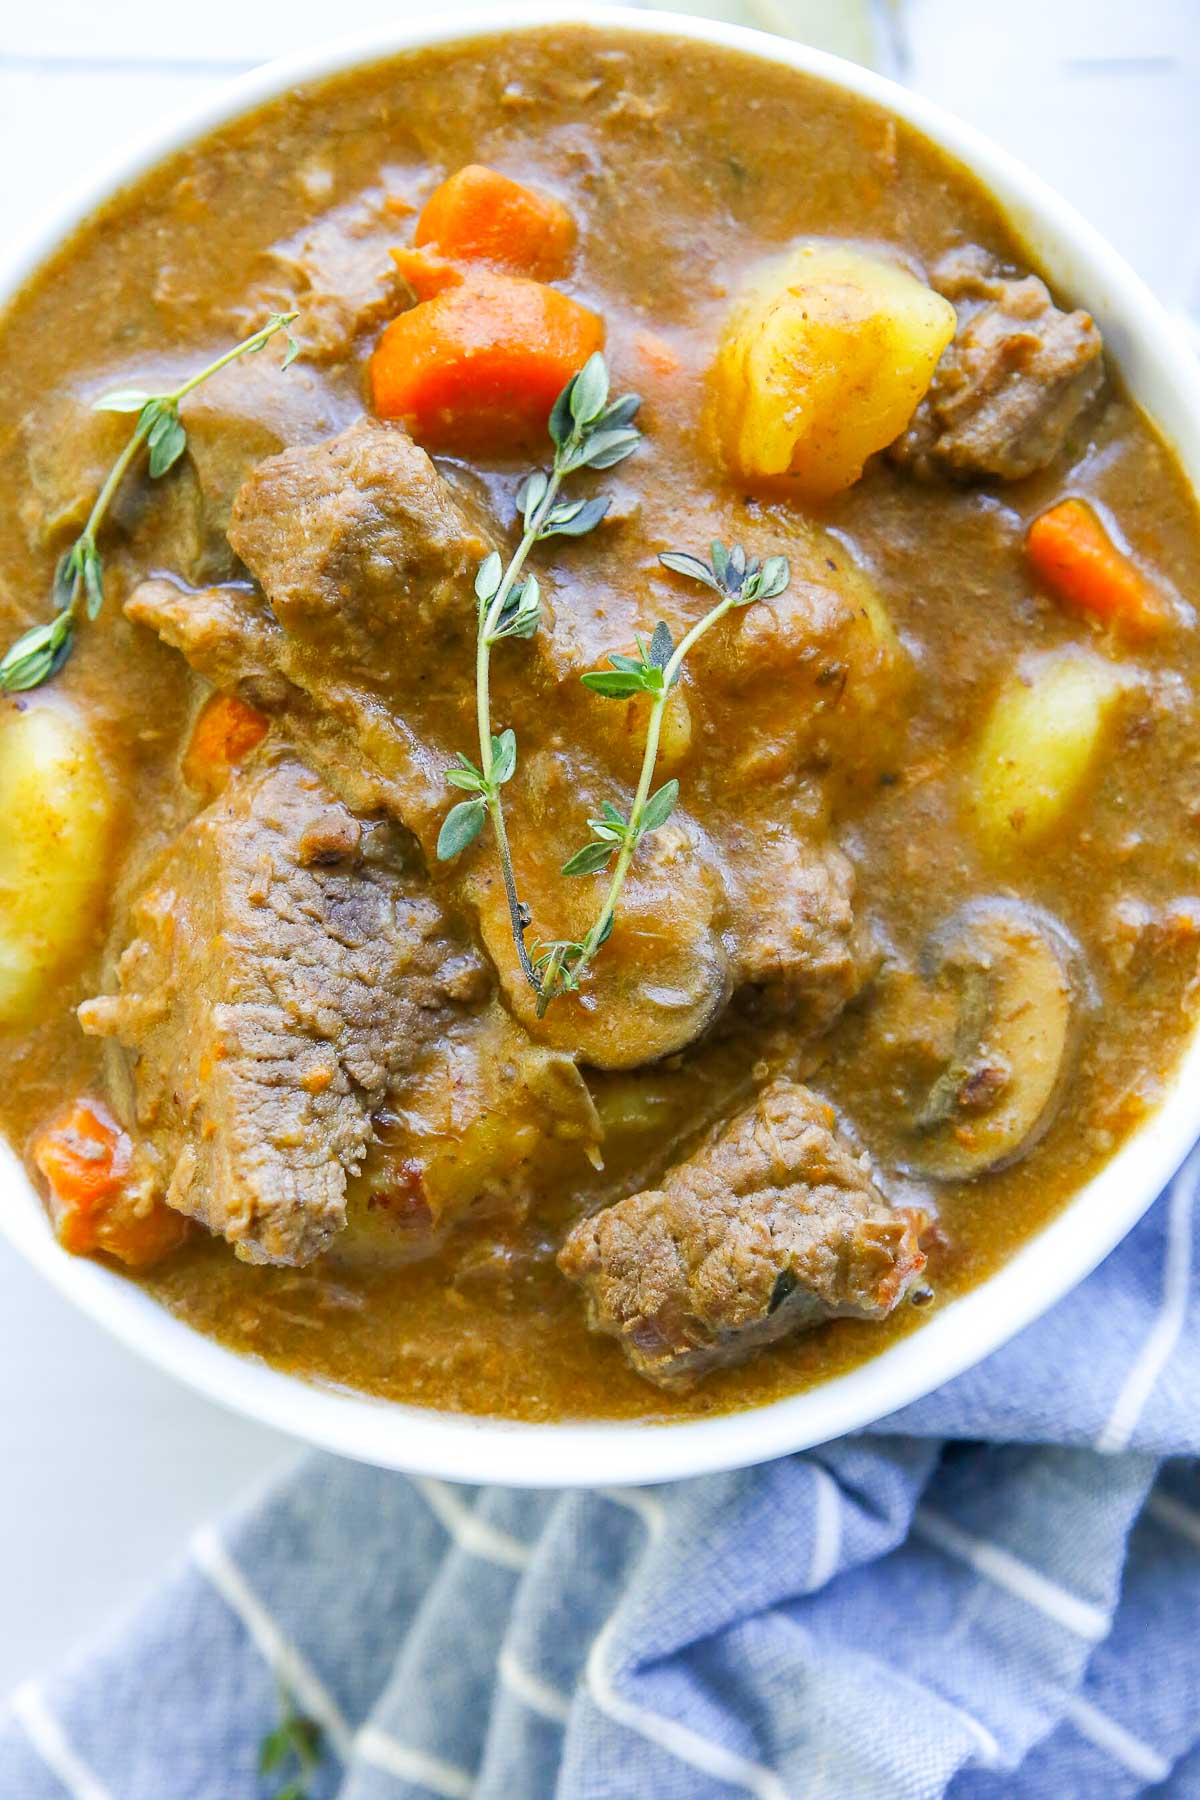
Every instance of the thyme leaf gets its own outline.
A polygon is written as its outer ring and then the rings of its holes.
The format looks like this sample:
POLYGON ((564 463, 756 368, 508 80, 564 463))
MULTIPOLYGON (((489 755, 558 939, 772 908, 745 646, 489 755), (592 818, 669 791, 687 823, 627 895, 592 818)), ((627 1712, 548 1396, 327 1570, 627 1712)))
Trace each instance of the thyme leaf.
POLYGON ((103 559, 96 538, 130 469, 144 450, 150 479, 160 479, 177 463, 187 446, 187 433, 179 412, 180 404, 195 388, 241 356, 262 350, 277 333, 284 332, 287 349, 282 365, 286 370, 300 350, 290 327, 297 314, 273 314, 263 327, 193 375, 170 393, 154 395, 135 389, 114 390, 92 403, 95 411, 137 415, 136 424, 95 499, 82 532, 60 560, 52 584, 51 600, 54 610, 51 620, 23 631, 0 659, 0 692, 29 691, 52 677, 71 653, 80 619, 96 620, 104 601, 103 559))
POLYGON ((492 744, 493 754, 492 777, 497 786, 502 785, 510 780, 515 771, 517 759, 517 750, 515 732, 511 729, 507 729, 498 737, 493 737, 492 744))
POLYGON ((440 860, 451 860, 472 843, 482 830, 487 811, 488 801, 480 792, 475 798, 457 803, 446 816, 441 827, 437 843, 437 855, 440 860))
POLYGON ((0 662, 0 691, 19 692, 36 688, 58 671, 69 653, 74 623, 69 612, 60 610, 49 622, 29 628, 14 642, 0 662))
POLYGON ((258 1759, 258 1773, 261 1781, 280 1773, 290 1764, 297 1771, 282 1787, 274 1790, 274 1800, 307 1800, 313 1777, 323 1758, 322 1732, 316 1722, 300 1713, 289 1690, 280 1681, 278 1687, 279 1721, 261 1740, 258 1759))
POLYGON ((605 868, 613 855, 616 847, 615 842, 590 842, 578 851, 562 865, 561 873, 567 876, 581 876, 596 873, 605 868))
POLYGON ((591 691, 608 698, 626 698, 648 690, 647 679, 641 670, 618 670, 612 673, 601 671, 589 672, 582 677, 583 684, 591 691))
POLYGON ((670 816, 678 800, 680 789, 678 780, 673 778, 651 795, 642 812, 641 829, 642 835, 660 828, 670 816))

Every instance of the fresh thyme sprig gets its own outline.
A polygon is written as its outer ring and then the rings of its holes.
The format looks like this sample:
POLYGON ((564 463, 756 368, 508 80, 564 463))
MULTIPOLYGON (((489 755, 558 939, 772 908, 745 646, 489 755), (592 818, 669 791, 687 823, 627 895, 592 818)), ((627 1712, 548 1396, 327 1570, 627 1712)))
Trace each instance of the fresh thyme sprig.
POLYGON ((178 460, 187 446, 187 433, 179 415, 180 403, 196 388, 234 360, 262 349, 279 331, 285 332, 287 348, 282 367, 288 368, 301 348, 290 330, 297 313, 274 314, 263 327, 166 394, 152 395, 135 389, 107 393, 94 403, 94 410, 138 415, 136 425, 97 495, 81 534, 59 561, 52 584, 51 599, 55 609, 52 618, 23 632, 0 660, 0 692, 28 691, 55 675, 70 653, 81 612, 94 621, 104 601, 103 560, 96 539, 123 481, 144 446, 148 453, 148 471, 153 480, 162 477, 178 460))
POLYGON ((511 728, 494 733, 491 714, 491 653, 495 644, 508 637, 532 638, 541 622, 540 592, 536 576, 522 572, 530 552, 536 543, 554 536, 582 537, 605 517, 610 503, 607 498, 559 499, 565 477, 585 469, 604 470, 614 467, 635 451, 641 435, 632 424, 641 398, 631 394, 609 402, 609 375, 603 356, 596 352, 562 390, 549 416, 549 431, 555 450, 550 471, 536 470, 526 479, 518 496, 524 527, 520 542, 506 566, 495 551, 480 565, 475 583, 478 612, 476 651, 476 703, 479 751, 478 764, 461 754, 446 779, 468 795, 448 812, 438 836, 437 855, 443 862, 454 858, 476 839, 490 816, 497 845, 516 950, 526 980, 540 993, 543 979, 528 954, 524 938, 532 918, 518 894, 500 791, 517 770, 517 741, 511 728))
POLYGON ((538 946, 534 966, 540 977, 537 1006, 539 1018, 558 994, 576 990, 584 972, 611 932, 616 910, 635 851, 645 838, 666 824, 679 798, 679 781, 672 779, 651 793, 665 708, 688 654, 701 637, 728 612, 783 593, 791 580, 786 557, 748 558, 743 548, 713 541, 710 562, 680 551, 660 554, 663 566, 714 591, 720 599, 676 644, 665 621, 657 623, 648 646, 637 637, 638 657, 609 653, 610 669, 584 673, 582 684, 603 697, 625 700, 644 693, 652 699, 639 780, 628 818, 608 801, 602 803, 600 817, 588 819, 593 838, 562 865, 564 876, 599 874, 616 857, 607 891, 596 919, 582 941, 560 940, 538 946))
POLYGON ((323 1752, 321 1731, 316 1722, 300 1713, 288 1688, 280 1681, 278 1687, 280 1722, 263 1737, 259 1750, 258 1771, 261 1781, 269 1776, 282 1774, 287 1764, 297 1771, 273 1796, 273 1800, 307 1800, 313 1776, 321 1764, 323 1752))
POLYGON ((561 500, 562 480, 575 470, 612 468, 635 450, 641 435, 632 423, 641 401, 633 394, 609 403, 609 376, 603 357, 595 353, 561 393, 550 415, 549 428, 555 450, 551 471, 534 471, 517 496, 525 529, 508 564, 494 551, 477 571, 476 705, 480 762, 460 753, 446 780, 467 795, 450 809, 436 843, 438 859, 449 862, 476 840, 490 817, 495 835, 515 946, 523 974, 536 995, 539 1018, 557 995, 577 989, 583 974, 612 931, 615 914, 634 854, 643 840, 666 823, 678 801, 679 785, 673 778, 651 793, 665 708, 691 647, 728 611, 784 592, 791 575, 786 557, 774 556, 763 562, 716 540, 711 546, 711 563, 686 553, 666 552, 659 557, 665 567, 714 590, 719 602, 675 645, 669 626, 660 621, 647 644, 637 637, 638 656, 610 653, 610 669, 584 673, 582 683, 600 696, 621 699, 648 694, 651 705, 639 782, 628 818, 607 800, 589 824, 593 838, 562 865, 566 877, 599 873, 617 858, 600 912, 584 939, 539 942, 532 957, 525 942, 532 918, 517 889, 501 791, 516 772, 518 751, 513 729, 493 730, 490 684, 492 646, 508 637, 534 637, 541 621, 540 593, 536 576, 523 570, 534 544, 554 535, 581 536, 595 527, 608 511, 608 499, 561 500))

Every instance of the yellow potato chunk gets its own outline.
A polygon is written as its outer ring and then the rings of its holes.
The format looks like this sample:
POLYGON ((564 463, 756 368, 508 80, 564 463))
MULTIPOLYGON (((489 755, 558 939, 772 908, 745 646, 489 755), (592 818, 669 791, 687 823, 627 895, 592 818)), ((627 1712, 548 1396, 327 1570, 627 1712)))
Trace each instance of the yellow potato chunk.
POLYGON ((35 1014, 44 993, 82 947, 92 926, 95 906, 105 884, 114 800, 89 732, 74 714, 54 704, 34 702, 25 711, 6 704, 0 712, 0 869, 0 1025, 19 1024, 35 1014))
POLYGON ((1125 684, 1120 670, 1095 655, 1057 650, 1030 659, 999 691, 977 744, 968 784, 968 807, 981 840, 996 853, 1007 854, 1020 847, 1041 844, 1067 815, 1073 801, 1080 795, 1102 743, 1106 721, 1125 684))
POLYGON ((729 316, 713 370, 714 422, 722 453, 734 473, 749 479, 791 477, 804 497, 818 499, 836 494, 858 480, 866 459, 902 434, 930 383, 940 355, 954 334, 957 316, 949 302, 894 264, 847 246, 807 243, 762 270, 729 316))

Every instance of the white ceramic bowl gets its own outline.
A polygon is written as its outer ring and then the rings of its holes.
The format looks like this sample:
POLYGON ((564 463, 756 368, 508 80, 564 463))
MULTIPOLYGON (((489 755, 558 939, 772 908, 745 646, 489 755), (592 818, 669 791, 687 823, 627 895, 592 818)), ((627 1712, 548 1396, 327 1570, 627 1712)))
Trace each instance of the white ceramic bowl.
MULTIPOLYGON (((1088 1273, 1135 1223, 1187 1153, 1200 1124, 1200 1044, 1194 1040, 1162 1104, 1095 1179, 996 1275, 930 1318, 928 1323, 866 1364, 807 1392, 741 1413, 668 1425, 625 1423, 533 1425, 441 1414, 311 1384, 231 1352, 174 1319, 129 1280, 58 1249, 37 1196, 12 1153, 0 1146, 0 1228, 37 1271, 123 1342, 211 1398, 319 1446, 375 1464, 466 1481, 531 1486, 653 1482, 756 1463, 861 1428, 918 1398, 981 1359, 1048 1308, 1088 1273)), ((580 23, 720 45, 813 75, 888 107, 973 171, 1001 204, 1014 228, 1057 285, 1091 309, 1134 395, 1176 449, 1194 486, 1200 489, 1200 365, 1150 292, 1102 238, 1034 174, 962 123, 919 97, 855 65, 791 42, 708 20, 598 6, 543 4, 489 14, 462 14, 339 42, 256 70, 137 147, 70 201, 0 271, 0 306, 93 209, 165 155, 290 88, 401 52, 535 25, 580 23)))

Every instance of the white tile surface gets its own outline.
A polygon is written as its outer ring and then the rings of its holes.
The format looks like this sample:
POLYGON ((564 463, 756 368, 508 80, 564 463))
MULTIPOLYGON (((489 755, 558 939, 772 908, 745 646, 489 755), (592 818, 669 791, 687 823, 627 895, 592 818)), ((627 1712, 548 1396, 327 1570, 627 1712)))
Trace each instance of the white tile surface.
MULTIPOLYGON (((52 1660, 158 1572, 198 1521, 293 1453, 283 1439, 225 1415, 144 1367, 75 1314, 0 1246, 0 1689, 52 1660)), ((1129 255, 1172 307, 1200 303, 1200 261, 1194 183, 1200 148, 1200 5, 1191 0, 911 0, 897 12, 908 80, 1007 144, 1049 177, 1129 255)), ((121 145, 239 69, 329 33, 331 15, 321 0, 292 0, 286 9, 215 0, 195 8, 149 0, 43 0, 36 7, 0 0, 0 243, 29 228, 60 191, 121 145)), ((396 17, 398 0, 342 0, 336 24, 355 31, 396 17)), ((736 0, 739 10, 765 23, 815 14, 815 0, 736 0)), ((849 0, 830 0, 839 47, 847 47, 849 0)))
POLYGON ((257 1480, 286 1465, 298 1453, 290 1440, 224 1413, 132 1356, 58 1297, 0 1241, 0 1696, 22 1676, 46 1666, 144 1587, 183 1546, 191 1530, 257 1480))

